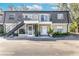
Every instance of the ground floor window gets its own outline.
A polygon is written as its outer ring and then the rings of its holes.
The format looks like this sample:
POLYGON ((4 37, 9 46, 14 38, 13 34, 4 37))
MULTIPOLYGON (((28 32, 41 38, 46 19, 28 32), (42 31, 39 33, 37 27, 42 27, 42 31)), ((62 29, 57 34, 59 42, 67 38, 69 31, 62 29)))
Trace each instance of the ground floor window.
POLYGON ((25 30, 23 29, 19 29, 19 34, 25 34, 25 30))
POLYGON ((63 30, 64 29, 56 29, 58 30, 56 31, 61 33, 63 30))

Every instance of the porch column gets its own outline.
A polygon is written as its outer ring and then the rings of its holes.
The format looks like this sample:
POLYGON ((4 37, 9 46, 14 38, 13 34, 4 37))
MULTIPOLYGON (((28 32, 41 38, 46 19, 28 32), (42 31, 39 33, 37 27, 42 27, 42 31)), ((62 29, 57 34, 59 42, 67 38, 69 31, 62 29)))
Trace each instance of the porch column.
POLYGON ((39 34, 40 31, 39 26, 39 22, 38 25, 38 37, 40 33, 39 34))
POLYGON ((19 29, 17 31, 19 36, 19 29))
POLYGON ((54 29, 52 27, 52 23, 51 25, 51 29, 54 29))

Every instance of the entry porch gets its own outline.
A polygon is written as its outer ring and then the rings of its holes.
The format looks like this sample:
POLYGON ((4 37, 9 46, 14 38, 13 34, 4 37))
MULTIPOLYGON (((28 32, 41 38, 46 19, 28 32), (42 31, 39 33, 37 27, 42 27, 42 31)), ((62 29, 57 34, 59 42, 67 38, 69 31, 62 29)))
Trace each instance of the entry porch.
POLYGON ((18 36, 23 36, 21 37, 26 36, 32 36, 30 37, 35 36, 48 36, 48 29, 50 25, 51 27, 51 24, 25 24, 20 28, 18 30, 18 36))

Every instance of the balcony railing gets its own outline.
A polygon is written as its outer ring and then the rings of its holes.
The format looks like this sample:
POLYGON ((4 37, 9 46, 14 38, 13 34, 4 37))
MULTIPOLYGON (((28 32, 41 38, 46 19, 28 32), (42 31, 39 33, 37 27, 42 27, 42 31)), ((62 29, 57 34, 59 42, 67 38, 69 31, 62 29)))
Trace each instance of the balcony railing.
POLYGON ((38 21, 38 19, 30 18, 23 18, 24 21, 38 21))
POLYGON ((32 18, 18 18, 19 21, 23 20, 26 21, 34 21, 45 22, 50 22, 50 20, 44 20, 32 18))

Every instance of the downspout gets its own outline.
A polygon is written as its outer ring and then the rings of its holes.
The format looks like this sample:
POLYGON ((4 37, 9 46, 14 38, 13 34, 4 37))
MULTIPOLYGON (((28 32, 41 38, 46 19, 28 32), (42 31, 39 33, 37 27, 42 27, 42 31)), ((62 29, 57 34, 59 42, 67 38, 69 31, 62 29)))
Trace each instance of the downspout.
POLYGON ((39 19, 38 21, 38 37, 40 33, 39 24, 39 19))
POLYGON ((68 11, 67 16, 67 22, 68 20, 67 25, 67 34, 69 31, 69 23, 70 17, 68 16, 70 16, 68 11))

